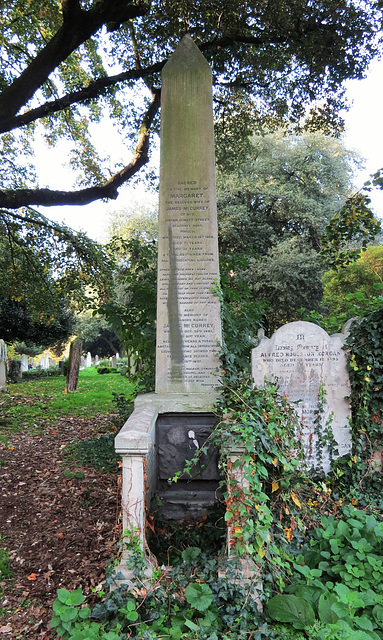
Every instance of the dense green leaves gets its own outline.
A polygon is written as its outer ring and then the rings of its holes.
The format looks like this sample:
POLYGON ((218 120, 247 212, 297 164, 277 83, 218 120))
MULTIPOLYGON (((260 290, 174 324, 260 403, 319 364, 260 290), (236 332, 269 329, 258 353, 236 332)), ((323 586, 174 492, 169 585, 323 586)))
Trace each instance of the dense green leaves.
POLYGON ((0 286, 0 298, 2 310, 6 304, 12 311, 9 324, 3 325, 8 340, 25 339, 22 327, 17 328, 12 321, 12 315, 23 313, 25 320, 25 330, 28 324, 33 334, 33 326, 57 325, 62 322, 64 307, 69 318, 69 309, 80 309, 87 305, 90 299, 104 296, 110 282, 111 270, 114 264, 113 257, 106 250, 89 239, 82 233, 77 233, 66 227, 52 223, 43 216, 32 210, 23 210, 15 216, 11 216, 3 209, 0 213, 0 244, 2 259, 0 286))
MULTIPOLYGON (((245 5, 237 0, 197 3, 187 0, 181 4, 170 2, 134 3, 82 0, 46 3, 41 0, 18 0, 1 6, 0 56, 2 61, 0 81, 0 129, 5 133, 23 126, 21 139, 27 140, 36 122, 41 122, 51 145, 60 137, 66 137, 73 145, 72 163, 80 170, 79 181, 91 187, 81 198, 116 197, 118 188, 147 162, 149 129, 157 127, 159 72, 181 37, 188 32, 204 53, 213 71, 218 136, 220 140, 227 139, 226 151, 233 158, 244 151, 247 136, 264 123, 273 124, 287 120, 301 126, 306 116, 308 128, 338 130, 337 113, 343 102, 341 83, 347 78, 359 78, 379 48, 380 8, 377 0, 369 0, 366 4, 328 1, 324 3, 276 0, 263 4, 252 0, 245 5), (108 175, 106 159, 99 157, 89 137, 88 124, 107 113, 116 120, 128 139, 133 137, 138 140, 137 152, 121 173, 117 163, 111 160, 108 175), (309 109, 315 99, 322 106, 309 109), (125 91, 137 87, 137 92, 125 91)), ((25 175, 25 186, 33 186, 17 159, 12 166, 13 184, 5 181, 0 187, 11 191, 0 191, 0 206, 18 207, 32 203, 30 192, 14 191, 18 175, 25 175)), ((69 195, 41 190, 37 192, 47 205, 70 202, 69 195)), ((219 160, 224 163, 224 146, 219 160)))
POLYGON ((352 194, 353 169, 358 163, 357 158, 338 141, 318 133, 288 135, 284 129, 271 134, 253 137, 249 142, 246 153, 234 171, 221 170, 218 174, 218 202, 219 242, 223 265, 233 263, 226 271, 233 274, 232 280, 226 275, 222 281, 232 289, 241 281, 242 289, 249 292, 241 298, 247 301, 251 296, 253 304, 266 301, 262 322, 266 330, 273 331, 283 322, 301 319, 301 308, 320 310, 323 290, 322 277, 325 267, 323 257, 331 252, 339 253, 339 246, 348 246, 350 241, 357 250, 379 229, 369 209, 364 205, 363 216, 355 211, 356 223, 337 230, 335 223, 352 194))

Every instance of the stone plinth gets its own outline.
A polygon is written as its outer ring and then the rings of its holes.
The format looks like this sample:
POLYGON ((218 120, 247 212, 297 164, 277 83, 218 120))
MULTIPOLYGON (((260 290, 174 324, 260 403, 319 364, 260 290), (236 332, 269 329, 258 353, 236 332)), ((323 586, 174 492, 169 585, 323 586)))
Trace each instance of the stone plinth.
POLYGON ((301 435, 309 467, 321 467, 327 473, 330 468, 328 449, 324 448, 322 460, 318 452, 318 434, 314 422, 318 415, 318 399, 322 383, 326 402, 321 421, 322 434, 327 422, 331 427, 337 446, 339 456, 347 454, 351 448, 351 438, 349 425, 350 411, 349 401, 345 398, 350 395, 350 385, 346 365, 346 356, 342 348, 342 338, 341 333, 330 337, 321 327, 304 321, 289 323, 279 328, 270 339, 263 337, 258 347, 252 350, 252 374, 255 385, 261 386, 266 378, 271 381, 277 377, 279 385, 279 392, 285 395, 293 403, 301 424, 301 435))

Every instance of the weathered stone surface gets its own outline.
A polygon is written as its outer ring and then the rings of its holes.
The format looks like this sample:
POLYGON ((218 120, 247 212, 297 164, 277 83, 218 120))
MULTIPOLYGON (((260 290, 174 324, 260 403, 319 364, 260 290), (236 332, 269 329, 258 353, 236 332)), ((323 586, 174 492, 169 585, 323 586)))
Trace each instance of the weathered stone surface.
POLYGON ((345 399, 350 393, 349 377, 346 368, 346 356, 342 348, 342 340, 340 334, 330 337, 320 326, 307 322, 293 322, 280 327, 270 339, 262 337, 259 346, 252 350, 252 373, 255 385, 263 385, 265 377, 269 380, 278 379, 281 394, 285 394, 295 405, 302 427, 302 439, 307 455, 307 463, 309 467, 321 466, 327 474, 330 467, 329 455, 325 448, 322 461, 318 452, 318 438, 313 424, 317 414, 320 385, 324 384, 326 404, 321 421, 323 427, 330 419, 333 434, 336 441, 339 457, 351 451, 351 439, 349 425, 350 409, 349 402, 345 399))
POLYGON ((217 230, 211 72, 209 65, 189 36, 185 36, 162 71, 161 122, 161 150, 157 318, 156 373, 156 393, 192 393, 209 392, 218 385, 213 374, 218 367, 217 342, 221 337, 219 299, 210 291, 219 276, 217 230))
POLYGON ((21 357, 20 365, 21 371, 21 372, 28 371, 28 359, 27 355, 23 354, 21 357))
MULTIPOLYGON (((204 445, 211 433, 215 420, 214 414, 194 414, 170 413, 159 416, 157 422, 157 434, 156 439, 158 450, 158 476, 160 480, 166 480, 184 469, 187 460, 191 460, 204 445)), ((208 454, 202 454, 199 459, 198 464, 191 469, 192 479, 201 480, 218 480, 220 476, 218 470, 218 452, 211 449, 208 454)), ((183 474, 179 477, 190 479, 187 474, 183 474)))

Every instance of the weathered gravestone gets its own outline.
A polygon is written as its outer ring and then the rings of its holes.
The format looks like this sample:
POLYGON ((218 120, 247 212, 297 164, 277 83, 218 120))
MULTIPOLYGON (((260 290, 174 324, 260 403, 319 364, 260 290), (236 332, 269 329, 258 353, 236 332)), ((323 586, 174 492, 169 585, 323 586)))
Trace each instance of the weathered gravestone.
POLYGON ((0 339, 0 389, 5 389, 6 387, 6 370, 7 352, 6 345, 4 341, 0 339))
POLYGON ((21 365, 20 363, 21 372, 28 371, 28 359, 27 355, 23 354, 22 356, 21 354, 21 365))
POLYGON ((217 229, 211 71, 207 62, 189 36, 185 36, 163 69, 163 81, 161 97, 161 147, 157 323, 156 370, 156 393, 202 393, 216 390, 217 382, 212 374, 217 366, 217 341, 221 336, 219 299, 210 290, 219 277, 217 229))
POLYGON ((87 352, 86 361, 86 367, 89 368, 92 366, 92 362, 91 353, 89 352, 87 352))
POLYGON ((152 492, 160 495, 167 517, 180 517, 209 509, 214 503, 218 477, 216 465, 207 470, 204 477, 182 485, 182 480, 173 487, 168 487, 168 479, 175 469, 182 470, 184 463, 204 442, 214 419, 210 409, 217 397, 217 379, 214 374, 219 366, 217 354, 221 331, 219 298, 212 293, 213 283, 219 279, 211 70, 206 60, 189 36, 185 36, 163 69, 161 100, 161 148, 157 311, 156 371, 155 393, 139 396, 135 402, 135 410, 116 438, 116 450, 123 457, 123 529, 138 527, 144 546, 145 510, 152 492))
POLYGON ((350 395, 350 387, 346 364, 346 355, 342 348, 343 341, 341 334, 330 336, 320 327, 312 323, 300 321, 289 323, 279 328, 270 339, 262 337, 259 345, 252 350, 252 374, 255 385, 261 386, 264 382, 265 376, 269 381, 278 380, 280 393, 286 395, 293 405, 300 420, 302 441, 306 454, 306 460, 309 467, 319 467, 327 473, 330 468, 330 458, 327 445, 323 449, 318 441, 327 425, 331 430, 337 445, 338 454, 334 457, 345 455, 351 448, 351 438, 349 425, 350 411, 349 401, 345 398, 350 395), (321 392, 326 401, 322 416, 318 412, 318 399, 321 392))

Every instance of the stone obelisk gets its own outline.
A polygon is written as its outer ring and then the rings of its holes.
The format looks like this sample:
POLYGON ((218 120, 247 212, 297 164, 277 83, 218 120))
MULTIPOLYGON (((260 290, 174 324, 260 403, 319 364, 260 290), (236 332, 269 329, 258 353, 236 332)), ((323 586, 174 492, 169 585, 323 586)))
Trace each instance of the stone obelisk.
POLYGON ((206 60, 190 37, 186 34, 165 66, 162 73, 159 239, 157 317, 156 375, 156 394, 210 393, 218 386, 214 373, 219 366, 217 342, 221 340, 220 306, 218 297, 213 294, 212 290, 219 277, 216 200, 211 70, 206 60))

